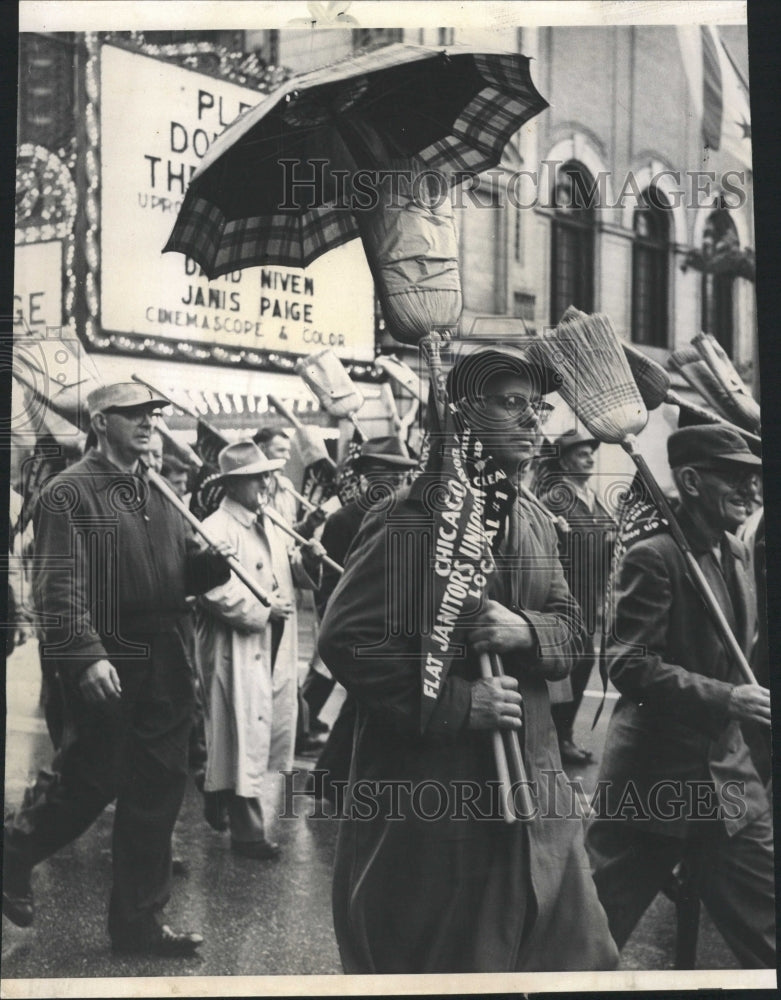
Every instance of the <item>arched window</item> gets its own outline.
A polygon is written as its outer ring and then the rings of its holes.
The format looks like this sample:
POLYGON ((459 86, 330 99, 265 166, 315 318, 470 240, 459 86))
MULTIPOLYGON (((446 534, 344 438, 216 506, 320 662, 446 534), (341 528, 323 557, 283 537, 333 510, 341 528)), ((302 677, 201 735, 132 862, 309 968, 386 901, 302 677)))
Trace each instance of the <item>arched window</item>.
POLYGON ((551 258, 551 323, 557 323, 570 303, 585 312, 592 312, 594 305, 595 207, 595 185, 590 173, 579 163, 570 160, 559 168, 553 198, 554 215, 552 229, 551 258))
POLYGON ((733 305, 734 273, 727 273, 719 270, 718 263, 733 249, 739 246, 738 234, 728 210, 721 205, 709 215, 703 232, 702 257, 705 265, 702 276, 702 302, 701 325, 703 332, 710 333, 718 340, 728 355, 732 356, 733 342, 733 305))
POLYGON ((656 187, 644 191, 642 204, 635 210, 633 218, 634 239, 632 255, 632 338, 635 343, 656 347, 668 347, 668 285, 669 265, 670 209, 669 202, 656 187))

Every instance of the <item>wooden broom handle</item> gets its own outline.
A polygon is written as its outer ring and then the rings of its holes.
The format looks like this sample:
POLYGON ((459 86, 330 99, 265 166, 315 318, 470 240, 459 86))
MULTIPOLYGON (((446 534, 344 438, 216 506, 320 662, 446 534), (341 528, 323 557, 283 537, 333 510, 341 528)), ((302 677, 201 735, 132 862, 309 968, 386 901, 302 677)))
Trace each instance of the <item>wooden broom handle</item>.
MULTIPOLYGON (((149 468, 147 472, 148 480, 159 492, 164 499, 177 509, 187 522, 212 548, 216 548, 218 542, 171 489, 163 478, 149 468)), ((270 598, 257 584, 247 572, 235 555, 223 556, 234 573, 247 587, 260 603, 267 607, 271 606, 270 598)))
POLYGON ((621 444, 633 460, 643 480, 660 512, 668 523, 671 534, 683 555, 696 587, 700 593, 713 619, 720 637, 742 676, 744 683, 758 685, 756 678, 705 576, 696 559, 667 499, 655 479, 643 456, 637 450, 633 435, 629 435, 621 444))
MULTIPOLYGON (((521 809, 522 817, 528 819, 533 818, 535 807, 530 795, 528 777, 523 760, 518 733, 514 730, 504 730, 502 733, 506 749, 511 778, 514 788, 513 795, 517 794, 521 809)), ((490 653, 489 657, 493 675, 499 677, 505 676, 503 662, 499 653, 490 653)))
MULTIPOLYGON (((284 532, 294 539, 300 544, 310 548, 313 540, 305 538, 288 525, 284 518, 275 510, 269 504, 263 507, 263 516, 268 516, 269 520, 284 532)), ((344 572, 344 568, 332 559, 326 555, 322 555, 322 562, 340 574, 344 572)))
MULTIPOLYGON (((500 784, 503 816, 505 822, 509 824, 515 823, 517 819, 513 806, 513 792, 506 749, 502 737, 501 730, 496 729, 491 732, 497 773, 500 784)), ((479 658, 481 674, 484 679, 491 679, 494 675, 489 654, 483 652, 479 658)))
POLYGON ((271 394, 267 394, 267 398, 270 405, 279 412, 279 414, 291 424, 296 430, 300 430, 304 428, 303 423, 279 400, 271 394))

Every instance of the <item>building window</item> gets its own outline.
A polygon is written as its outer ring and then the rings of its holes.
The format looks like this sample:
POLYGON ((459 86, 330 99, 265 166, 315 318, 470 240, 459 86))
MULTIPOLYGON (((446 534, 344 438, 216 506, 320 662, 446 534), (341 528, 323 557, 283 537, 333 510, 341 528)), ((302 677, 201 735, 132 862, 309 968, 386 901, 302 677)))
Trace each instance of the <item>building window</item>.
POLYGON ((355 29, 353 38, 355 51, 373 50, 391 44, 403 41, 403 29, 387 28, 376 28, 374 29, 355 29))
POLYGON ((728 210, 722 206, 711 213, 707 220, 703 235, 702 256, 705 263, 702 278, 702 302, 701 325, 702 331, 711 334, 717 339, 728 355, 732 356, 733 344, 733 296, 735 275, 718 270, 717 262, 728 255, 730 249, 739 246, 738 234, 728 210))
POLYGON ((551 254, 551 323, 557 323, 568 306, 572 305, 586 312, 592 312, 594 305, 594 270, 596 225, 594 207, 595 184, 589 172, 580 164, 573 160, 562 165, 558 173, 553 198, 554 215, 552 229, 551 254))
POLYGON ((655 187, 644 192, 643 203, 635 210, 633 219, 634 239, 632 254, 632 340, 638 344, 664 348, 668 346, 668 283, 670 252, 670 206, 663 194, 655 187))

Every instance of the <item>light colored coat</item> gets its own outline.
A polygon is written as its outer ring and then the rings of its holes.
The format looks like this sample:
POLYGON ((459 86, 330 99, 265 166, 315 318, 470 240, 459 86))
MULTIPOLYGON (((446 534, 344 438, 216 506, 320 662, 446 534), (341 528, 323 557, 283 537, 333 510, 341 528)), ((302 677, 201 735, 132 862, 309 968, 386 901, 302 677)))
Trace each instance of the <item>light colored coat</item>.
MULTIPOLYGON (((287 619, 272 674, 269 612, 233 573, 227 583, 200 596, 196 622, 196 660, 204 694, 208 758, 205 785, 206 792, 232 788, 239 797, 260 797, 265 773, 292 767, 297 713, 297 625, 295 612, 287 619)), ((227 497, 204 524, 215 537, 232 545, 239 560, 269 595, 277 587, 281 598, 296 603, 286 535, 266 520, 262 528, 253 513, 227 497)))

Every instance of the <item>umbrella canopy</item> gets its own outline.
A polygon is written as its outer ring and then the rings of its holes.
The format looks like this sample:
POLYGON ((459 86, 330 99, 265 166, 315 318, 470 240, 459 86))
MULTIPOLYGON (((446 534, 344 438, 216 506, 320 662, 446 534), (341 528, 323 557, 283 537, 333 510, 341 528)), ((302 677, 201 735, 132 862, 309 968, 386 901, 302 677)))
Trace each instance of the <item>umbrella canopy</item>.
POLYGON ((210 279, 241 268, 269 264, 305 268, 321 254, 360 235, 352 201, 344 199, 345 179, 334 171, 402 169, 407 162, 416 170, 439 171, 451 185, 498 164, 507 141, 525 122, 548 106, 531 81, 528 58, 518 54, 478 52, 464 45, 438 49, 403 44, 395 44, 291 79, 228 127, 213 144, 192 179, 165 251, 182 252, 196 261, 210 279))

